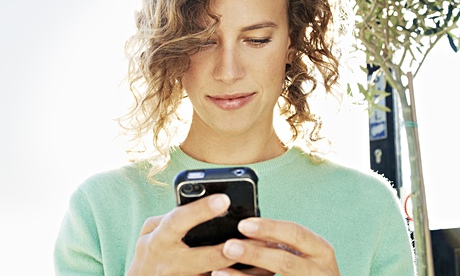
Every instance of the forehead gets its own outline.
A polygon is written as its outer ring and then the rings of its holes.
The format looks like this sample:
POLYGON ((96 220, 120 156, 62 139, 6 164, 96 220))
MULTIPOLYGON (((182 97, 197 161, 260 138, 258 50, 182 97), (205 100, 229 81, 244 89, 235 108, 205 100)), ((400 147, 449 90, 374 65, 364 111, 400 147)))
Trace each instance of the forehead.
POLYGON ((242 29, 246 26, 252 25, 259 22, 265 22, 270 21, 275 23, 279 27, 287 26, 287 7, 286 0, 211 0, 211 8, 220 18, 222 28, 229 27, 233 27, 242 29))

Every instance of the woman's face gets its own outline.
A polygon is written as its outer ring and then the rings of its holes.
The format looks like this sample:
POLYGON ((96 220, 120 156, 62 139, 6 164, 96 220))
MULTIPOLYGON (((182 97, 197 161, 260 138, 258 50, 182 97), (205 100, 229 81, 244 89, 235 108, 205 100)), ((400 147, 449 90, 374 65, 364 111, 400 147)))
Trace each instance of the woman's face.
POLYGON ((288 31, 286 0, 213 0, 211 5, 214 12, 221 16, 221 22, 216 32, 200 51, 191 57, 190 67, 183 77, 183 83, 194 108, 193 125, 207 131, 215 131, 229 135, 239 135, 255 131, 260 134, 265 130, 272 130, 273 113, 274 107, 281 93, 285 74, 285 66, 288 61, 290 42, 288 31))

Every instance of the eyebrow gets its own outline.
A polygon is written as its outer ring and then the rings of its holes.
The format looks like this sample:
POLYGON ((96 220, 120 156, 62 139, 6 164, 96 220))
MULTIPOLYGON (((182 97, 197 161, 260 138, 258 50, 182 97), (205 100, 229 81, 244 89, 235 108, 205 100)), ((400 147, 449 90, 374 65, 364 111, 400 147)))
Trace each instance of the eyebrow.
POLYGON ((259 23, 244 27, 241 30, 242 32, 249 31, 266 28, 276 28, 277 26, 278 25, 271 21, 265 21, 267 22, 263 22, 259 23))

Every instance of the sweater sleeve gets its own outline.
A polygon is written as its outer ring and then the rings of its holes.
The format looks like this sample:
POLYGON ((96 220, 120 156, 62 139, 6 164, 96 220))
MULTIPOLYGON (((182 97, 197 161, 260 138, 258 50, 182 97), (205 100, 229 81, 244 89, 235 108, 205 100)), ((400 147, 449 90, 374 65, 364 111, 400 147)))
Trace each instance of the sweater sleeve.
POLYGON ((404 221, 400 208, 396 199, 390 201, 386 209, 386 215, 380 219, 384 220, 379 239, 377 242, 377 250, 374 254, 371 271, 371 275, 375 276, 380 275, 416 275, 415 270, 413 250, 411 248, 407 225, 404 221))
POLYGON ((75 191, 70 200, 69 209, 63 221, 55 244, 54 255, 55 275, 104 275, 98 232, 94 218, 92 214, 90 203, 85 195, 81 190, 75 191))

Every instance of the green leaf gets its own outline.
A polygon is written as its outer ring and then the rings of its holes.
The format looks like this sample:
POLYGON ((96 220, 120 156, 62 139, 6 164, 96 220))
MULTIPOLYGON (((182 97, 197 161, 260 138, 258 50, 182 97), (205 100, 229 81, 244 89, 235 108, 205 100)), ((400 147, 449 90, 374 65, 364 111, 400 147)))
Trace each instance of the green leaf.
POLYGON ((352 95, 352 91, 351 86, 348 82, 347 85, 347 95, 350 96, 352 95))
POLYGON ((381 105, 375 105, 374 107, 379 110, 387 112, 391 112, 391 109, 389 107, 381 105))
POLYGON ((391 95, 391 93, 384 91, 375 89, 373 92, 374 100, 375 105, 387 97, 391 95))
POLYGON ((458 12, 456 16, 454 18, 453 22, 457 22, 459 20, 460 16, 460 12, 458 12))
POLYGON ((429 28, 431 29, 427 29, 424 33, 425 36, 426 34, 426 36, 434 34, 438 32, 437 28, 429 28))
POLYGON ((358 85, 357 83, 360 93, 364 94, 368 92, 367 91, 362 84, 358 83, 358 85))
POLYGON ((448 8, 448 12, 446 16, 446 20, 445 21, 447 22, 451 19, 452 15, 453 8, 454 8, 452 4, 450 4, 448 8))
POLYGON ((456 46, 453 38, 452 35, 453 34, 447 33, 447 35, 449 42, 450 45, 456 54, 458 51, 457 44, 456 46))

